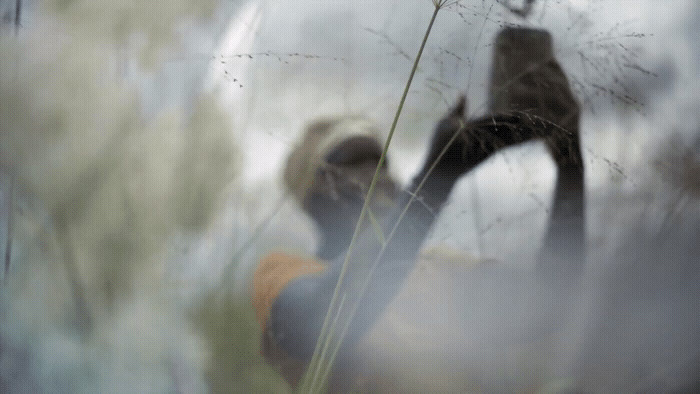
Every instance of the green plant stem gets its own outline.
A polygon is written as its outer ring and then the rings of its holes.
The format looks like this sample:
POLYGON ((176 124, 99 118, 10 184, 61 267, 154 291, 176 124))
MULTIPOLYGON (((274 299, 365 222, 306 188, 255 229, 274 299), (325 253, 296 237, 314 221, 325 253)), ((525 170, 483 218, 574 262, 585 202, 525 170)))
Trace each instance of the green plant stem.
POLYGON ((20 0, 16 0, 15 7, 14 26, 15 24, 15 35, 18 35, 20 26, 21 26, 21 17, 22 1, 20 0))
MULTIPOLYGON (((320 355, 322 346, 327 347, 333 337, 329 332, 329 324, 336 309, 341 288, 347 272, 352 252, 362 228, 365 217, 379 177, 380 171, 385 161, 388 150, 413 79, 415 74, 426 43, 431 31, 438 13, 443 3, 434 3, 435 8, 415 59, 387 138, 364 202, 363 206, 344 260, 334 292, 320 332, 312 358, 301 385, 301 391, 314 393, 320 391, 326 385, 321 377, 328 377, 337 351, 333 351, 331 359, 325 360, 320 355)), ((342 336, 337 339, 338 343, 342 342, 342 336)))
POLYGON ((261 222, 257 224, 251 234, 242 244, 229 260, 225 268, 222 270, 221 277, 227 280, 233 278, 239 266, 239 262, 242 258, 267 229, 272 221, 282 209, 284 205, 289 199, 289 192, 286 192, 278 201, 274 208, 270 212, 261 222))
MULTIPOLYGON (((371 267, 359 292, 360 296, 350 312, 348 318, 341 334, 342 339, 349 329, 350 322, 359 307, 359 300, 368 288, 372 276, 385 252, 387 246, 393 237, 411 205, 416 199, 419 192, 422 188, 435 167, 440 161, 449 148, 460 134, 465 128, 466 124, 462 124, 454 134, 431 165, 431 166, 423 177, 418 185, 411 195, 411 197, 404 207, 381 248, 371 267)), ((338 353, 341 343, 337 343, 332 356, 338 353)))
POLYGON ((9 174, 9 191, 7 194, 5 207, 7 211, 7 219, 6 234, 4 260, 4 264, 3 279, 5 284, 7 284, 9 280, 9 276, 12 254, 13 221, 14 199, 14 174, 9 174))

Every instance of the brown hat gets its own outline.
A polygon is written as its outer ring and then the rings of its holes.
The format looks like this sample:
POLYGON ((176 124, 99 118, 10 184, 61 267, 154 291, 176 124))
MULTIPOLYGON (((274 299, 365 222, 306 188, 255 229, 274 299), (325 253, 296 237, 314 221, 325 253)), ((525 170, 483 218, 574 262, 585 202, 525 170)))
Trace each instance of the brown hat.
POLYGON ((379 145, 380 131, 372 121, 360 116, 350 116, 318 120, 308 126, 301 141, 292 151, 288 159, 284 174, 285 185, 299 202, 303 202, 311 188, 317 170, 326 163, 326 157, 338 145, 350 138, 360 136, 364 136, 376 139, 379 145))

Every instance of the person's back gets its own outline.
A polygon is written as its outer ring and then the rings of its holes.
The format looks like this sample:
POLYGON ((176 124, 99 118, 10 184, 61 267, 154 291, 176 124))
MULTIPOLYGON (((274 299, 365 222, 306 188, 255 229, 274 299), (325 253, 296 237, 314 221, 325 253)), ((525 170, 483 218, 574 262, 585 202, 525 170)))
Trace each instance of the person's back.
MULTIPOLYGON (((366 194, 382 150, 373 127, 358 118, 342 118, 320 121, 309 127, 301 144, 292 152, 285 173, 287 187, 318 226, 322 244, 314 258, 275 254, 262 258, 254 279, 254 303, 263 333, 263 352, 270 363, 278 368, 293 388, 297 385, 312 355, 348 252, 350 280, 344 280, 339 292, 349 297, 341 309, 333 312, 349 325, 330 381, 332 391, 392 389, 390 382, 398 376, 407 376, 405 371, 397 375, 394 370, 432 362, 439 376, 457 370, 482 377, 467 382, 451 382, 448 387, 475 390, 492 388, 535 387, 543 382, 527 375, 513 386, 512 381, 480 383, 493 376, 494 369, 513 367, 508 360, 536 355, 542 347, 529 346, 540 339, 529 338, 525 322, 541 317, 536 305, 542 301, 532 292, 541 282, 533 275, 506 269, 497 263, 472 260, 462 255, 456 270, 444 263, 445 255, 424 259, 416 266, 423 241, 458 179, 502 148, 537 139, 545 140, 557 164, 570 162, 572 150, 559 148, 574 145, 578 156, 573 159, 579 166, 578 129, 566 131, 558 122, 567 120, 553 115, 529 116, 525 107, 508 112, 506 103, 518 95, 503 98, 493 114, 471 120, 465 119, 466 101, 463 96, 436 126, 424 165, 405 189, 397 189, 384 164, 380 169, 380 186, 368 206, 374 214, 351 252, 347 251, 363 207, 366 194), (449 324, 432 327, 425 317, 433 315, 449 320, 449 324), (451 355, 442 351, 454 345, 451 355), (349 305, 360 305, 355 312, 349 305), (470 313, 465 319, 455 318, 470 313)), ((559 68, 550 82, 563 95, 559 104, 570 107, 578 123, 578 107, 563 74, 559 68)), ((570 178, 564 171, 557 180, 560 187, 570 178)), ((556 210, 550 222, 557 222, 560 211, 556 210)), ((556 63, 551 57, 545 64, 556 63)))

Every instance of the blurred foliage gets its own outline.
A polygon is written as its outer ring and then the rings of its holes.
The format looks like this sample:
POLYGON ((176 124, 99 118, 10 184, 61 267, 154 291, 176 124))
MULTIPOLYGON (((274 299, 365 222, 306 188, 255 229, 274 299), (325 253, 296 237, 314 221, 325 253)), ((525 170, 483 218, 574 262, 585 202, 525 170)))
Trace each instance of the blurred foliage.
POLYGON ((210 353, 209 362, 204 371, 207 381, 212 392, 219 393, 248 392, 268 392, 281 393, 290 391, 289 387, 282 377, 267 364, 260 353, 260 329, 254 317, 252 306, 249 301, 236 296, 232 293, 230 284, 223 280, 221 285, 200 299, 192 309, 191 318, 203 340, 207 343, 210 353))
POLYGON ((241 163, 228 115, 220 108, 213 97, 201 96, 189 108, 171 108, 148 120, 143 114, 135 87, 121 76, 114 45, 138 49, 138 56, 155 56, 150 66, 157 67, 158 52, 166 49, 188 18, 210 15, 216 2, 182 3, 62 1, 46 1, 38 22, 22 39, 0 35, 0 168, 15 180, 20 198, 15 207, 26 207, 29 200, 36 206, 11 221, 17 242, 8 279, 0 294, 0 389, 14 391, 118 392, 202 391, 204 385, 200 374, 207 348, 189 329, 185 313, 165 286, 164 273, 170 239, 180 232, 197 233, 205 229, 222 206, 222 191, 237 177, 241 163), (144 34, 147 45, 132 44, 129 40, 144 34))
POLYGON ((219 1, 214 0, 194 1, 168 1, 167 3, 135 0, 120 1, 100 0, 45 0, 42 4, 47 12, 53 15, 72 29, 77 36, 87 37, 98 42, 111 42, 121 46, 137 43, 136 52, 142 64, 151 68, 155 67, 167 48, 177 43, 178 34, 172 34, 182 28, 185 22, 212 16, 219 1))

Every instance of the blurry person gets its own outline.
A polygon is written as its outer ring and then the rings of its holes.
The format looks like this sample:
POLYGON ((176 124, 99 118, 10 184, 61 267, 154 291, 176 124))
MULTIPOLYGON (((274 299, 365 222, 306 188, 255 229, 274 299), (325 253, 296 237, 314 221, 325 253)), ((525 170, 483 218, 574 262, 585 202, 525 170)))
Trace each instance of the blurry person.
MULTIPOLYGON (((574 165, 580 166, 573 172, 560 168, 556 191, 566 186, 572 177, 583 177, 582 164, 578 147, 578 108, 565 76, 551 56, 542 64, 550 70, 538 77, 545 82, 534 87, 534 94, 555 91, 559 94, 546 102, 563 111, 553 111, 536 106, 542 101, 533 100, 529 107, 511 108, 511 102, 526 102, 520 95, 500 96, 490 115, 470 120, 465 119, 466 100, 463 96, 436 125, 425 162, 408 186, 399 189, 389 173, 387 162, 382 163, 378 170, 379 180, 368 206, 373 218, 379 218, 376 229, 366 223, 350 255, 350 268, 360 266, 363 273, 372 272, 366 287, 359 297, 359 307, 349 323, 330 384, 332 390, 348 390, 364 379, 352 358, 353 351, 382 316, 414 267, 422 244, 457 180, 500 149, 536 139, 545 140, 556 163, 572 164, 567 158, 575 152, 574 165), (392 237, 383 239, 402 218, 392 237), (573 130, 562 130, 563 119, 573 130), (369 269, 376 259, 376 267, 369 269)), ((321 239, 316 256, 300 256, 274 252, 260 261, 253 279, 253 303, 262 331, 262 351, 268 362, 275 366, 293 387, 297 386, 312 356, 373 176, 380 160, 382 146, 377 137, 379 133, 371 122, 356 116, 318 121, 307 128, 301 142, 290 154, 284 176, 286 187, 318 226, 321 239)), ((523 282, 512 274, 488 271, 484 283, 504 284, 523 282)), ((340 292, 351 297, 358 293, 357 281, 345 280, 340 292)), ((561 223, 555 208, 548 236, 563 237, 551 231, 552 223, 561 223)), ((449 289, 426 289, 430 292, 450 294, 449 289)), ((577 220, 565 222, 573 226, 582 225, 582 215, 577 220)), ((495 319, 489 322, 497 327, 502 321, 495 319)))
MULTIPOLYGON (((355 117, 317 122, 308 128, 302 142, 290 155, 285 175, 285 182, 303 208, 315 221, 322 237, 317 257, 306 257, 274 252, 261 260, 254 276, 253 304, 263 331, 262 350, 268 361, 277 366, 293 387, 297 384, 312 354, 364 201, 365 196, 381 154, 381 146, 368 122, 355 117)), ((383 234, 388 234, 413 195, 419 196, 409 206, 394 236, 389 240, 346 337, 344 349, 357 342, 378 317, 395 294, 413 266, 421 245, 457 180, 487 158, 498 149, 536 138, 550 130, 546 123, 535 124, 516 115, 495 115, 467 122, 464 117, 466 99, 462 98, 436 126, 425 164, 407 188, 398 190, 385 165, 381 168, 377 191, 370 202, 370 208, 377 216, 382 214, 381 226, 383 234), (448 146, 449 142, 456 133, 458 137, 448 146)), ((379 255, 382 244, 373 228, 366 228, 360 236, 352 255, 352 261, 373 261, 379 255)))

